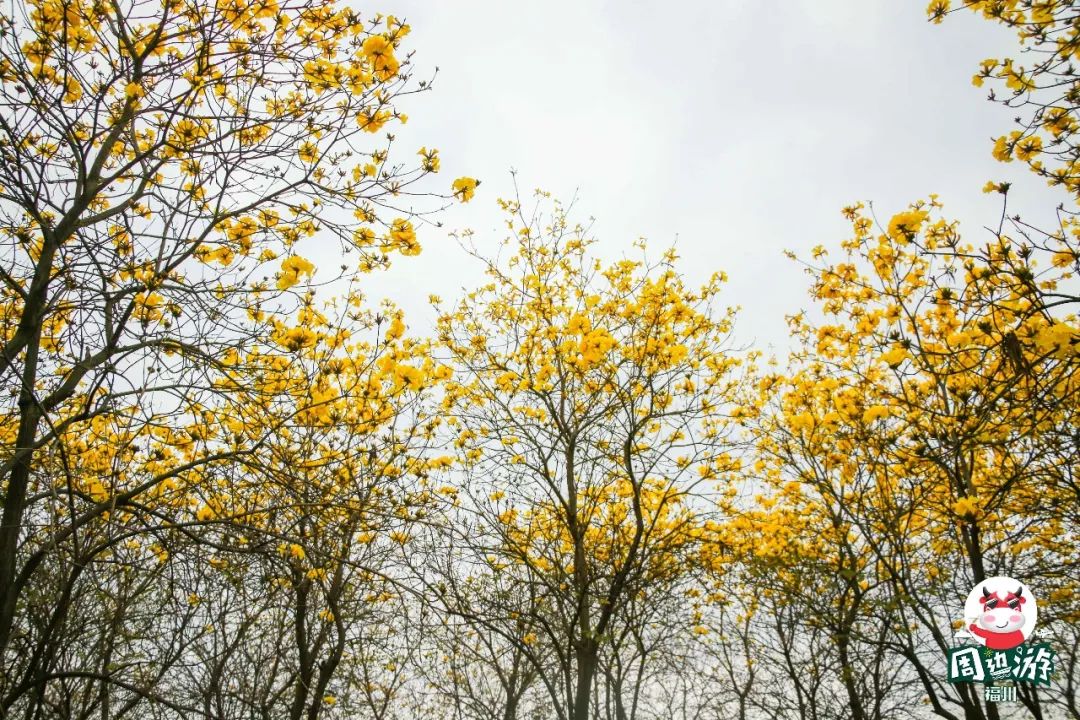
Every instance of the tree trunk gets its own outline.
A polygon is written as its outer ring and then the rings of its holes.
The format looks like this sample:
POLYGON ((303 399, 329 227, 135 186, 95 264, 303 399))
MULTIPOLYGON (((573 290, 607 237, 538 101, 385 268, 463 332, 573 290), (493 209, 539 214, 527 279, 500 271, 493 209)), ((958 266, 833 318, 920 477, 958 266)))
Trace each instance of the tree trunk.
POLYGON ((577 677, 572 720, 588 720, 589 716, 592 686, 598 663, 597 650, 592 642, 583 641, 582 647, 579 648, 576 654, 577 668, 577 677))

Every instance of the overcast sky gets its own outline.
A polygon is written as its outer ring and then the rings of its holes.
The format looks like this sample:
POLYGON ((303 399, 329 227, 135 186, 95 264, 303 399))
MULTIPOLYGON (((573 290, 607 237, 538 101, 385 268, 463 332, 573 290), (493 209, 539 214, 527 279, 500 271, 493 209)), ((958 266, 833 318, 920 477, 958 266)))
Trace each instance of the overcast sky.
POLYGON ((430 333, 434 314, 426 305, 431 292, 449 300, 483 281, 479 266, 445 235, 452 228, 473 228, 479 245, 494 250, 506 231, 494 199, 512 194, 510 168, 516 169, 523 192, 541 186, 568 200, 576 191, 582 220, 593 215, 601 256, 610 260, 632 252, 631 243, 641 235, 658 251, 676 241, 685 275, 698 282, 717 269, 729 273, 726 302, 744 307, 735 326, 739 342, 786 351, 785 316, 807 306, 808 277, 781 253, 787 247, 806 257, 817 243, 836 248, 850 231, 839 210, 855 200, 871 201, 882 218, 935 191, 968 237, 987 238, 983 225, 996 224, 1000 197, 980 192, 988 178, 1014 182, 1009 207, 1031 217, 1044 217, 1060 198, 1018 164, 1002 165, 990 157, 991 136, 1009 131, 1012 115, 969 82, 981 58, 1018 54, 1013 34, 969 12, 953 15, 942 26, 927 23, 922 0, 719 0, 655 3, 626 0, 523 1, 467 0, 381 0, 376 9, 406 18, 414 30, 408 41, 419 78, 440 67, 434 91, 408 100, 409 124, 396 131, 402 152, 433 145, 441 150, 443 185, 464 174, 483 182, 471 204, 452 208, 441 217, 446 228, 420 228, 421 256, 395 259, 395 268, 367 281, 369 298, 390 297, 406 309, 412 333, 430 333))

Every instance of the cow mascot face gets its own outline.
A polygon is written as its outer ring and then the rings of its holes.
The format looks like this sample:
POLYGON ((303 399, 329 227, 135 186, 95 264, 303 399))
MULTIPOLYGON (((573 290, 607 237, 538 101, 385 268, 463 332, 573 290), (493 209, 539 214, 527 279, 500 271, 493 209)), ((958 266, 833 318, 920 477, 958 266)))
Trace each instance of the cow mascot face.
POLYGON ((970 626, 970 630, 977 636, 983 639, 988 648, 1003 650, 1011 649, 1022 643, 1024 639, 1021 629, 1024 625, 1025 619, 1022 608, 1027 599, 1023 594, 1022 586, 1012 592, 991 592, 983 585, 981 598, 982 610, 975 623, 970 626))
POLYGON ((1010 592, 1003 598, 997 593, 990 593, 984 585, 982 589, 983 597, 983 611, 977 621, 979 626, 992 633, 1009 633, 1020 629, 1024 623, 1024 618, 1021 607, 1028 599, 1022 596, 1022 588, 1018 588, 1015 592, 1010 592))

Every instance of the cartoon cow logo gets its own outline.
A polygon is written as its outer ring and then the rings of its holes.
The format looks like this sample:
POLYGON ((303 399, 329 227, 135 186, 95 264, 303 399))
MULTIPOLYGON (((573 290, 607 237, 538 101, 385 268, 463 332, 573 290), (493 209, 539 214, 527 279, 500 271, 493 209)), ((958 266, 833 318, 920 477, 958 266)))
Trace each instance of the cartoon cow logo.
POLYGON ((1025 585, 1008 577, 999 576, 990 578, 974 586, 965 603, 965 622, 967 630, 978 642, 993 650, 1009 650, 1018 646, 1030 637, 1034 629, 1037 612, 1035 600, 1025 585))

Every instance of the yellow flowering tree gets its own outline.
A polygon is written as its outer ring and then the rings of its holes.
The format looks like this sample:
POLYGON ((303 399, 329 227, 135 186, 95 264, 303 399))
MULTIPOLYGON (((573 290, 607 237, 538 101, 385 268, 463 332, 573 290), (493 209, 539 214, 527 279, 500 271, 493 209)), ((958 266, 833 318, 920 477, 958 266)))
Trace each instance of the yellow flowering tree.
MULTIPOLYGON (((770 546, 788 557, 793 571, 824 570, 836 599, 821 603, 818 621, 846 617, 846 623, 830 627, 853 709, 860 694, 856 678, 875 677, 856 668, 866 659, 892 658, 911 674, 901 678, 912 702, 921 698, 945 718, 958 706, 966 717, 997 716, 968 685, 951 686, 931 668, 953 641, 956 603, 977 583, 993 574, 1038 579, 1041 594, 1060 603, 1039 620, 1048 635, 1067 631, 1075 614, 1075 582, 1057 568, 1073 566, 1079 549, 1063 529, 1075 513, 1055 509, 1075 506, 1074 461, 1068 442, 1077 424, 1075 317, 1028 311, 1027 294, 1013 283, 1014 274, 989 272, 932 199, 893 216, 886 227, 877 227, 859 205, 847 209, 854 236, 843 243, 843 259, 833 263, 822 248, 823 265, 809 268, 824 319, 814 324, 802 313, 789 319, 798 346, 787 372, 764 374, 747 412, 760 456, 757 468, 771 488, 759 508, 741 517, 733 528, 735 538, 750 534, 741 524, 773 523, 769 540, 745 548, 752 555, 770 555, 770 546), (856 659, 844 648, 848 643, 865 648, 856 659)), ((986 250, 991 258, 1022 252, 1022 246, 1001 236, 986 250)), ((1060 691, 1030 691, 1025 703, 1061 703, 1060 691)), ((1038 279, 1042 288, 1067 279, 1068 270, 1053 266, 1038 279)), ((804 585, 800 579, 780 589, 791 600, 804 585)), ((872 698, 881 688, 864 688, 863 697, 872 698)))
MULTIPOLYGON (((412 165, 392 152, 393 136, 380 133, 407 119, 395 108, 398 97, 429 87, 411 80, 404 21, 316 0, 258 2, 146 0, 106 4, 64 0, 26 0, 0 13, 0 266, 0 373, 13 391, 0 408, 0 483, 4 498, 0 537, 0 700, 6 712, 41 713, 60 697, 83 698, 89 707, 115 691, 127 702, 153 701, 189 717, 193 707, 152 691, 157 677, 147 669, 137 681, 117 674, 107 652, 129 633, 163 642, 162 666, 183 666, 186 659, 136 605, 176 607, 178 622, 195 622, 205 603, 185 600, 169 554, 191 536, 188 524, 214 523, 222 510, 254 513, 259 504, 286 500, 265 489, 269 474, 239 476, 264 488, 231 488, 237 460, 268 465, 268 452, 305 447, 265 398, 287 393, 299 424, 325 422, 361 389, 336 387, 332 378, 302 370, 305 351, 344 346, 350 323, 330 330, 299 291, 317 275, 304 246, 314 237, 342 248, 344 277, 386 265, 393 255, 420 252, 411 208, 398 202, 416 192, 413 182, 439 169, 437 151, 425 148, 412 165), (70 651, 86 641, 96 650, 88 667, 70 651), (131 590, 108 602, 90 589, 115 586, 131 590), (70 672, 86 673, 78 689, 70 672), (143 625, 126 630, 133 613, 143 625)), ((403 353, 379 374, 364 431, 385 427, 404 393, 418 388, 423 372, 394 341, 384 354, 403 353)), ((296 519, 283 512, 262 530, 288 536, 286 558, 303 537, 296 519)), ((341 458, 326 450, 309 461, 340 472, 341 458)), ((401 451, 392 444, 372 446, 392 467, 401 451)), ((316 471, 293 463, 297 478, 316 471)), ((327 554, 346 552, 331 542, 327 554)))
POLYGON ((687 569, 683 559, 696 541, 692 532, 705 509, 700 499, 739 466, 726 444, 726 413, 740 362, 725 347, 733 312, 712 309, 723 278, 719 273, 695 291, 675 272, 673 251, 657 265, 626 259, 607 266, 589 257, 586 229, 571 223, 561 205, 542 196, 532 214, 522 210, 519 200, 501 201, 512 236, 506 240, 514 254, 503 262, 487 262, 491 282, 442 312, 438 323, 439 341, 456 372, 446 387, 442 410, 467 480, 457 545, 471 548, 484 573, 509 573, 536 598, 528 609, 530 632, 554 653, 557 672, 546 685, 558 717, 587 719, 601 657, 630 614, 630 599, 662 589, 687 569))
MULTIPOLYGON (((295 316, 270 337, 272 344, 254 347, 221 381, 243 381, 260 392, 219 410, 209 442, 243 447, 254 441, 253 451, 199 469, 199 480, 186 483, 188 507, 179 510, 191 526, 177 533, 197 536, 188 565, 208 566, 217 577, 204 582, 260 597, 250 615, 239 605, 239 619, 215 620, 214 642, 244 647, 251 663, 228 663, 206 674, 220 678, 198 689, 219 701, 228 677, 251 694, 243 699, 252 706, 288 706, 290 716, 313 718, 390 705, 406 676, 401 590, 394 581, 395 568, 409 542, 413 525, 430 512, 429 474, 433 464, 422 455, 438 424, 425 417, 425 398, 445 372, 432 361, 427 343, 406 337, 401 313, 388 304, 378 313, 363 309, 357 294, 320 311, 309 294, 295 316), (312 333, 310 342, 291 343, 291 327, 312 333), (265 438, 247 429, 274 428, 265 438)), ((207 614, 220 611, 213 595, 205 600, 207 614)), ((195 644, 209 659, 218 658, 203 642, 195 644)))

